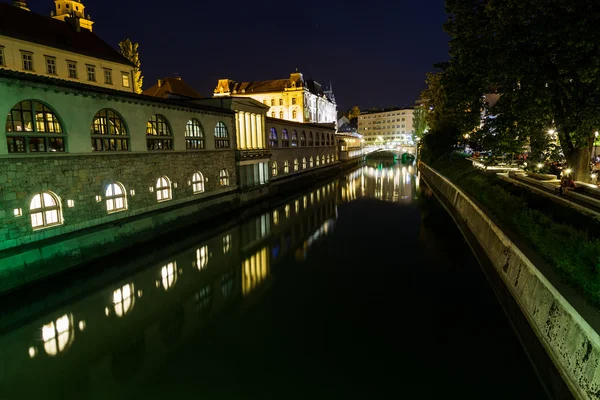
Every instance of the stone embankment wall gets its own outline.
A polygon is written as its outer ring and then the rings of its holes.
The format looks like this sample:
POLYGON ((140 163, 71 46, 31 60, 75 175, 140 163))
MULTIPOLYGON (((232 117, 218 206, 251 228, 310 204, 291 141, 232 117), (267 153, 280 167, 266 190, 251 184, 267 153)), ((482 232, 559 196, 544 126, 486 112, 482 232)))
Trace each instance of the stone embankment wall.
MULTIPOLYGON (((452 183, 427 165, 420 163, 419 168, 422 176, 468 239, 473 236, 485 253, 505 287, 499 290, 509 292, 554 366, 576 399, 600 399, 600 338, 598 334, 540 272, 536 267, 494 223, 482 210, 452 183)), ((559 383, 545 380, 546 386, 554 398, 567 398, 565 393, 557 394, 559 383)), ((539 365, 533 355, 533 360, 543 380, 549 369, 539 365)))

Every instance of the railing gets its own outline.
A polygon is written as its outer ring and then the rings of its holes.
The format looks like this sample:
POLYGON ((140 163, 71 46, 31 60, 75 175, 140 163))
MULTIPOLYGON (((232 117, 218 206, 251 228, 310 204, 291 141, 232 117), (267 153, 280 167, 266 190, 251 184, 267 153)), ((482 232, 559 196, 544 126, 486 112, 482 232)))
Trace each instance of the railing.
POLYGON ((237 150, 236 153, 236 160, 251 159, 269 158, 271 155, 271 153, 269 149, 248 149, 246 150, 237 150))

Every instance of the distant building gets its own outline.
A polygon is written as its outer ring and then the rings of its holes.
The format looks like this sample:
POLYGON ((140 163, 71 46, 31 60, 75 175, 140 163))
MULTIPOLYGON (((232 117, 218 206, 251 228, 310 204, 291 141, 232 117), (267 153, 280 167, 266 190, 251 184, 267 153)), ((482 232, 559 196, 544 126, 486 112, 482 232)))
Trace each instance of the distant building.
POLYGON ((158 79, 157 83, 151 87, 143 91, 142 94, 155 97, 181 99, 198 99, 202 97, 199 93, 179 77, 167 77, 163 79, 158 79))
POLYGON ((305 123, 337 123, 337 107, 331 87, 325 88, 315 80, 305 80, 302 73, 294 72, 288 78, 272 80, 251 82, 237 82, 227 79, 220 79, 214 93, 214 97, 234 96, 239 97, 250 97, 270 107, 267 114, 270 118, 276 118, 305 123))
POLYGON ((373 111, 365 111, 360 114, 358 120, 358 131, 364 138, 366 145, 375 144, 412 144, 412 136, 414 132, 413 123, 413 108, 396 108, 373 111))
POLYGON ((85 6, 78 1, 68 0, 55 0, 56 10, 51 18, 28 11, 25 1, 14 1, 13 5, 0 2, 0 68, 60 79, 130 92, 134 91, 132 72, 134 66, 115 49, 91 32, 93 23, 85 12, 85 6))

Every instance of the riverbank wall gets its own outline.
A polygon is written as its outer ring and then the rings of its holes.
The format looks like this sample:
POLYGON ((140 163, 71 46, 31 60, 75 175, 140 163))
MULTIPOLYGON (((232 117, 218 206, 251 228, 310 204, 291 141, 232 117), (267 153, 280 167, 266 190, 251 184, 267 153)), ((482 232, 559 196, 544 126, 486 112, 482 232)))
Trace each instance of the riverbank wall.
POLYGON ((423 163, 419 163, 420 176, 457 224, 479 261, 488 279, 493 287, 551 398, 558 399, 600 399, 600 338, 598 334, 511 240, 469 197, 438 172, 423 163))

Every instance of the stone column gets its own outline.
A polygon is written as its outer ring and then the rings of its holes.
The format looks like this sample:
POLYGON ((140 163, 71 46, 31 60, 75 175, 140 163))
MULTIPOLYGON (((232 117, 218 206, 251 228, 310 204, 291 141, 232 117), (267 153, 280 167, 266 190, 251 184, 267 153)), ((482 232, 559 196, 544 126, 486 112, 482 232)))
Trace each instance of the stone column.
POLYGON ((258 139, 257 127, 256 122, 256 114, 252 113, 250 118, 252 137, 252 147, 255 149, 259 148, 258 139))
POLYGON ((250 120, 250 113, 246 112, 244 113, 245 117, 244 121, 246 132, 246 139, 247 147, 249 148, 253 148, 252 141, 252 136, 250 120))
POLYGON ((238 138, 239 148, 242 149, 246 149, 247 145, 245 137, 244 112, 239 111, 238 113, 237 111, 236 119, 238 134, 237 133, 238 138))

